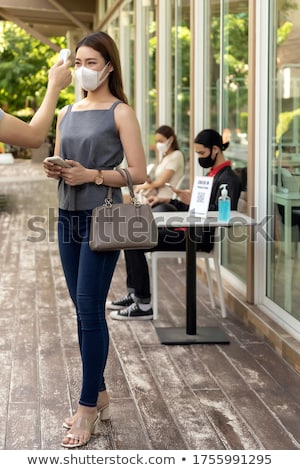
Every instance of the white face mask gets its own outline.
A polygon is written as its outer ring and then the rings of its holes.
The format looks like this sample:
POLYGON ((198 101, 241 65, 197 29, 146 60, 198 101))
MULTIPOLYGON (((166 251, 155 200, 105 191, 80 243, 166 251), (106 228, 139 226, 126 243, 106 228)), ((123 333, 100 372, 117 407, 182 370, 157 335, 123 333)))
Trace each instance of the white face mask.
POLYGON ((171 145, 170 139, 166 140, 168 141, 161 143, 163 142, 157 142, 156 145, 157 150, 159 153, 159 159, 161 160, 164 155, 166 154, 169 149, 171 145))
POLYGON ((93 70, 83 66, 75 70, 75 79, 78 80, 79 84, 83 90, 90 91, 94 91, 106 80, 110 73, 104 74, 110 62, 108 62, 101 71, 93 70))

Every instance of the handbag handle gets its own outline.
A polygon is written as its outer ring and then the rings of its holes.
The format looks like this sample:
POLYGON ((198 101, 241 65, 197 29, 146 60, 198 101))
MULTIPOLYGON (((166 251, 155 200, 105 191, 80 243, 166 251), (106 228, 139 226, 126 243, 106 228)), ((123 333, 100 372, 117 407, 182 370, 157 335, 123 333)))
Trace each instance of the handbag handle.
MULTIPOLYGON (((116 168, 116 172, 117 171, 122 175, 126 182, 129 190, 130 198, 131 202, 136 206, 140 206, 142 204, 141 203, 137 198, 134 192, 132 180, 130 172, 125 168, 116 168)), ((108 188, 107 196, 105 200, 105 205, 111 205, 112 203, 112 191, 113 189, 110 185, 108 188)))

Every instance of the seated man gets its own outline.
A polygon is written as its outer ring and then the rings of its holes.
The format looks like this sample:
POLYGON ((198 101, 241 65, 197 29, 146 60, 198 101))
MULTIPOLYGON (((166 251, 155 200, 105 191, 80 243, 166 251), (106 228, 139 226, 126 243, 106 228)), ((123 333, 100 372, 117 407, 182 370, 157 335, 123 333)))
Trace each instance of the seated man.
MULTIPOLYGON (((145 251, 185 251, 185 240, 186 232, 181 229, 168 228, 159 230, 158 244, 153 250, 125 250, 125 256, 127 275, 127 289, 128 293, 124 298, 108 303, 107 308, 114 310, 111 314, 111 318, 118 320, 144 320, 153 318, 151 303, 150 283, 148 265, 145 255, 145 251)), ((230 161, 225 160, 223 152, 228 146, 229 142, 223 144, 221 135, 213 129, 207 129, 200 132, 194 140, 195 148, 200 166, 204 168, 210 168, 208 175, 214 177, 210 199, 209 210, 218 210, 218 199, 220 195, 220 184, 227 184, 228 194, 231 199, 231 209, 236 210, 241 188, 240 179, 231 168, 230 161)), ((159 203, 165 204, 164 210, 188 211, 191 197, 191 190, 175 190, 180 200, 160 199, 153 197, 149 203, 154 206, 159 203)), ((198 250, 210 252, 213 246, 214 238, 214 228, 197 228, 196 234, 198 250)))

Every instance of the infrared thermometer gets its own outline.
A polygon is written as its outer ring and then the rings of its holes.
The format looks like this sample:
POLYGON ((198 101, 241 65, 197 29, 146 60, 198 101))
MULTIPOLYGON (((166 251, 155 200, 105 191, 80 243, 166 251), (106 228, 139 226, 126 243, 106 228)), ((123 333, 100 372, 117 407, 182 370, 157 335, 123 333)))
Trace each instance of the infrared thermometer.
POLYGON ((71 51, 69 49, 65 48, 63 50, 62 48, 60 52, 59 53, 59 60, 63 60, 65 64, 66 60, 67 61, 71 54, 71 51))

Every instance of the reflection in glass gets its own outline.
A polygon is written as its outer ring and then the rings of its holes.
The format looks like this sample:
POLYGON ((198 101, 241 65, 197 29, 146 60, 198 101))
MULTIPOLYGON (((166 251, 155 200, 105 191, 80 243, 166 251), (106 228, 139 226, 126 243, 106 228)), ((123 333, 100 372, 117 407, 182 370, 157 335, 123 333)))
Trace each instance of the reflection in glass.
MULTIPOLYGON (((209 2, 209 31, 207 35, 209 41, 208 68, 209 72, 207 77, 208 89, 208 107, 206 127, 212 127, 222 133, 224 141, 230 141, 229 149, 225 153, 225 157, 231 161, 232 167, 241 177, 243 196, 245 202, 247 197, 247 171, 248 149, 248 0, 238 2, 229 0, 215 2, 209 2)), ((230 237, 222 242, 222 265, 243 281, 246 281, 246 242, 237 243, 230 241, 230 237)))
POLYGON ((270 184, 269 190, 268 213, 272 216, 269 226, 269 232, 274 242, 268 244, 267 257, 267 296, 286 311, 299 320, 299 285, 300 267, 299 258, 300 210, 300 70, 298 50, 294 47, 300 38, 300 0, 295 1, 277 0, 273 6, 274 33, 271 40, 273 46, 270 79, 273 86, 270 87, 270 132, 271 138, 269 143, 270 155, 268 172, 270 184))

